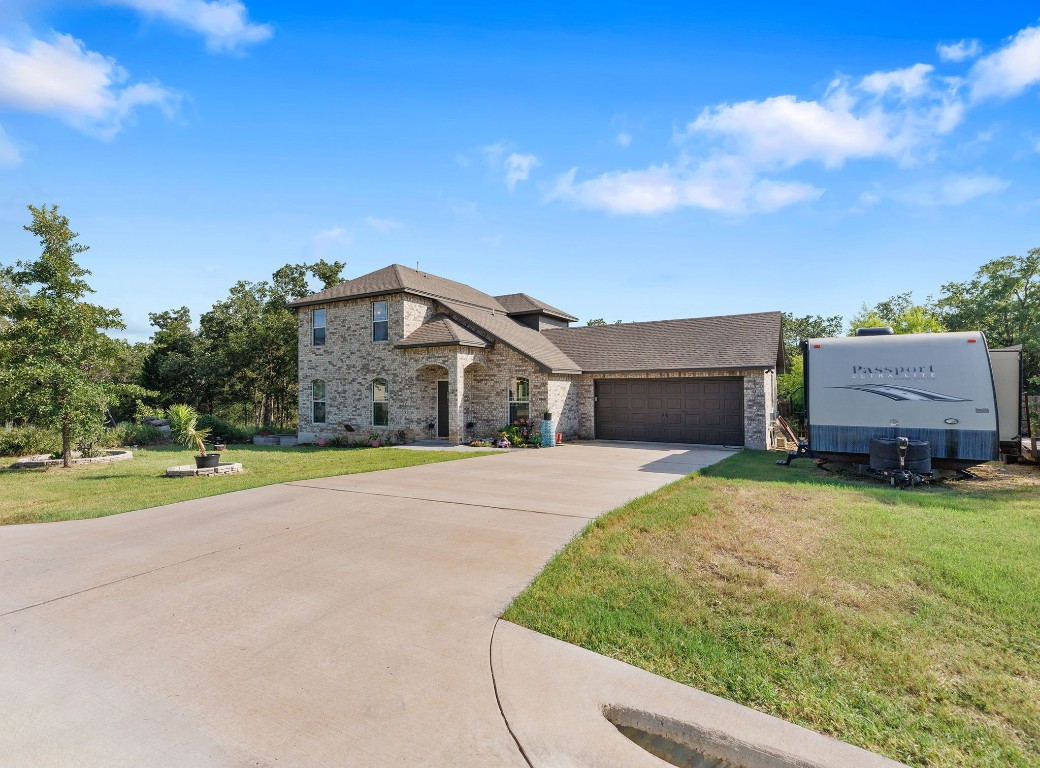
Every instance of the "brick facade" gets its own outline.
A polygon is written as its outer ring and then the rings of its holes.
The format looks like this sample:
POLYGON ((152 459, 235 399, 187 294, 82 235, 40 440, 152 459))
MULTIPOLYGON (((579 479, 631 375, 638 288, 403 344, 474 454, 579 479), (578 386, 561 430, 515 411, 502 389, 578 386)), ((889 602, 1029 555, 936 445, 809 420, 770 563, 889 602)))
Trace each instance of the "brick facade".
POLYGON ((552 374, 500 342, 490 347, 446 346, 396 349, 393 345, 416 330, 438 311, 434 300, 400 292, 380 297, 349 299, 299 309, 300 431, 324 438, 339 437, 367 441, 370 433, 401 435, 407 439, 433 438, 437 433, 437 381, 448 381, 448 440, 454 442, 493 436, 508 419, 508 394, 512 380, 522 376, 530 381, 530 418, 540 420, 545 409, 553 413, 554 430, 567 438, 595 436, 594 380, 612 378, 653 378, 739 376, 744 378, 744 416, 745 446, 761 450, 774 446, 772 428, 776 405, 776 373, 760 369, 630 374, 552 374), (377 378, 387 381, 389 396, 389 424, 385 427, 373 427, 372 386, 377 378), (372 342, 372 302, 388 301, 389 341, 372 342), (311 384, 316 380, 325 381, 326 417, 324 424, 312 422, 311 384), (326 309, 326 345, 312 345, 312 313, 314 309, 326 309))
POLYGON ((530 379, 530 415, 539 420, 549 400, 548 374, 524 356, 501 344, 488 349, 452 346, 395 349, 392 345, 411 333, 435 313, 433 301, 404 293, 382 297, 347 300, 300 309, 299 314, 300 431, 322 437, 347 437, 352 440, 367 440, 369 433, 406 433, 408 439, 429 438, 437 434, 437 381, 448 380, 448 440, 455 442, 494 435, 508 418, 508 391, 513 377, 530 379), (377 379, 387 380, 389 395, 389 426, 372 426, 372 383, 377 379), (372 342, 372 304, 376 299, 388 301, 389 341, 372 342), (317 379, 326 382, 326 419, 323 425, 312 420, 311 383, 317 379), (316 347, 312 344, 312 313, 314 309, 326 309, 326 344, 316 347), (354 431, 349 433, 344 425, 350 425, 354 431))

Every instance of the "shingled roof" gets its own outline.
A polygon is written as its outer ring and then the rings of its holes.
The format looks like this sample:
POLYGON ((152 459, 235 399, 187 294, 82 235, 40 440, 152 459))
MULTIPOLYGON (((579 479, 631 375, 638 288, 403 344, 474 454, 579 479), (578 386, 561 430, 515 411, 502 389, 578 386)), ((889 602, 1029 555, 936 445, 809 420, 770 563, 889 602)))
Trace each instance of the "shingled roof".
POLYGON ((449 302, 441 302, 447 309, 472 325, 484 331, 551 372, 558 373, 581 373, 580 367, 541 333, 519 323, 501 312, 449 302))
POLYGON ((393 346, 400 348, 435 346, 458 346, 487 347, 491 346, 490 342, 478 336, 451 318, 438 313, 408 336, 393 346))
POLYGON ((509 315, 520 315, 540 313, 569 322, 575 322, 579 319, 525 293, 516 293, 493 297, 505 308, 509 315))
POLYGON ((748 314, 569 328, 547 329, 541 333, 587 373, 660 371, 665 370, 710 370, 752 368, 777 368, 778 372, 783 370, 780 311, 748 314))
POLYGON ((523 292, 493 297, 467 285, 395 264, 294 301, 289 306, 297 307, 404 292, 436 300, 441 311, 399 343, 397 347, 450 346, 486 347, 499 341, 552 373, 587 373, 715 370, 775 367, 782 371, 781 314, 775 312, 599 326, 546 329, 540 333, 509 316, 541 313, 574 323, 574 317, 523 292))
POLYGON ((300 307, 346 299, 352 299, 404 292, 436 299, 450 300, 457 303, 492 309, 505 313, 506 309, 493 297, 467 285, 400 265, 395 264, 354 279, 345 281, 325 290, 309 295, 290 303, 289 307, 300 307))

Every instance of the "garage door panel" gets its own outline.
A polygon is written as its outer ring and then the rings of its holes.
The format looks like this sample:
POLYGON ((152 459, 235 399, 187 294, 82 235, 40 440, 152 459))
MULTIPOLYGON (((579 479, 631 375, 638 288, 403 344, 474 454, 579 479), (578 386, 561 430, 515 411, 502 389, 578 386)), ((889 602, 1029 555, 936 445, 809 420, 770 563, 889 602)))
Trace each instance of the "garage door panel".
POLYGON ((736 445, 743 445, 743 380, 739 378, 677 378, 668 380, 623 379, 595 381, 596 400, 595 409, 596 436, 602 439, 736 445))

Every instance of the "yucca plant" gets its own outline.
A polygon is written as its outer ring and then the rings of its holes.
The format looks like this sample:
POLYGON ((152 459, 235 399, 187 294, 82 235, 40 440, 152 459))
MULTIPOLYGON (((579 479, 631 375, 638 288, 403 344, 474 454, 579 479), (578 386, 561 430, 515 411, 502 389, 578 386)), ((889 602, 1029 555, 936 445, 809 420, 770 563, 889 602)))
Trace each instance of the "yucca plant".
POLYGON ((199 414, 191 406, 184 404, 169 406, 167 413, 172 436, 187 447, 192 448, 197 446, 201 457, 206 457, 205 440, 210 436, 210 430, 205 428, 197 428, 199 414))

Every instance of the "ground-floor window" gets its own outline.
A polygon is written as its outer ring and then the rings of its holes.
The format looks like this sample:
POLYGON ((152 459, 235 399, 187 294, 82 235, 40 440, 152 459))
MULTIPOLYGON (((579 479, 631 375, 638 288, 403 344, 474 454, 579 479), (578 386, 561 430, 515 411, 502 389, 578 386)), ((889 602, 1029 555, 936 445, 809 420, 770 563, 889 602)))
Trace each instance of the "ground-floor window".
POLYGON ((511 381, 509 390, 508 411, 509 424, 522 418, 530 419, 530 384, 528 378, 518 377, 511 381))
POLYGON ((372 424, 375 426, 388 426, 389 421, 388 416, 389 399, 388 394, 388 385, 385 379, 375 379, 372 385, 372 424))
POLYGON ((313 380, 311 386, 312 410, 312 422, 316 424, 324 424, 326 421, 326 386, 324 380, 313 380))

